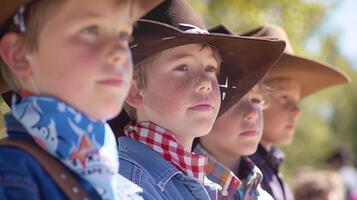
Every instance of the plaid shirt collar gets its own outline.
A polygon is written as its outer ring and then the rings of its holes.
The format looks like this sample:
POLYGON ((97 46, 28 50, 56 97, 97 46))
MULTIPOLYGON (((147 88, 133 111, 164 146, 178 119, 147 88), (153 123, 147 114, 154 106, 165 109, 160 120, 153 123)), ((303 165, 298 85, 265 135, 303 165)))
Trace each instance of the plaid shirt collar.
POLYGON ((237 176, 229 169, 222 164, 215 160, 212 155, 210 155, 199 143, 195 148, 194 150, 197 154, 206 155, 208 156, 207 167, 207 173, 210 180, 214 182, 219 184, 222 188, 221 195, 222 193, 222 200, 231 199, 240 186, 241 182, 237 176))
POLYGON ((285 158, 285 154, 278 148, 273 146, 269 152, 260 144, 259 145, 257 150, 257 154, 261 155, 269 164, 275 172, 278 172, 279 170, 280 165, 281 165, 285 158))
POLYGON ((207 169, 207 173, 209 178, 213 181, 221 185, 222 189, 221 194, 222 195, 221 199, 226 200, 235 198, 244 199, 257 199, 258 193, 258 187, 261 183, 263 179, 263 175, 259 168, 247 157, 241 157, 239 167, 236 173, 235 173, 216 160, 215 160, 213 156, 208 153, 202 146, 198 144, 195 149, 196 154, 203 154, 208 156, 207 169))
POLYGON ((185 173, 190 176, 198 179, 202 184, 206 175, 207 157, 202 155, 197 155, 193 153, 185 151, 183 147, 172 133, 151 122, 142 122, 134 125, 127 125, 124 130, 125 134, 129 137, 141 142, 151 148, 158 153, 177 168, 185 173))

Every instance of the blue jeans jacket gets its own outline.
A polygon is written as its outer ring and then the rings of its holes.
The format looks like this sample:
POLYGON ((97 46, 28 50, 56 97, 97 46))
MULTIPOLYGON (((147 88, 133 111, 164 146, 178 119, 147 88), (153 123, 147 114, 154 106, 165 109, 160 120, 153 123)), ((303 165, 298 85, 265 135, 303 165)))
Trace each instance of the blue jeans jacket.
MULTIPOLYGON (((52 179, 44 170, 37 161, 32 158, 28 153, 18 149, 10 147, 0 147, 0 200, 11 199, 24 199, 28 200, 49 199, 67 199, 63 192, 59 189, 52 179)), ((20 124, 11 116, 7 116, 7 128, 9 137, 33 142, 32 138, 20 124)), ((91 185, 79 176, 74 175, 75 177, 93 199, 100 200, 99 196, 91 185)))
POLYGON ((217 198, 217 193, 218 185, 206 179, 204 187, 198 180, 187 175, 182 172, 166 160, 159 154, 144 144, 128 137, 120 137, 118 140, 119 146, 120 168, 120 174, 143 188, 142 196, 146 200, 205 200, 213 199, 214 200, 217 198))

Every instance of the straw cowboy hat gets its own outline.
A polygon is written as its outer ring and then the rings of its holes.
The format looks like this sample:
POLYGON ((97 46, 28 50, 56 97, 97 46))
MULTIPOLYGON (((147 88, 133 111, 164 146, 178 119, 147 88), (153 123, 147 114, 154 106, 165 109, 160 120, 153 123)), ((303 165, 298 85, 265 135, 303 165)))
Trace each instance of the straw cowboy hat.
MULTIPOLYGON (((28 4, 33 2, 36 0, 0 0, 0 37, 5 33, 7 32, 10 24, 11 24, 13 19, 12 18, 15 13, 19 8, 20 6, 28 4)), ((133 1, 132 8, 132 13, 134 18, 137 19, 144 15, 146 13, 161 2, 164 0, 130 0, 133 1)), ((6 92, 9 88, 6 85, 2 77, 0 79, 0 92, 2 93, 6 92)))
MULTIPOLYGON (((216 48, 221 55, 222 61, 218 77, 222 98, 222 102, 219 115, 223 113, 237 102, 269 71, 272 66, 280 57, 285 47, 285 42, 281 40, 262 39, 220 34, 209 33, 201 20, 197 17, 192 8, 185 0, 166 0, 146 15, 143 19, 138 21, 133 33, 134 39, 130 46, 135 65, 148 57, 167 49, 187 44, 198 43, 207 44, 216 48)), ((110 123, 115 127, 118 123, 125 124, 129 119, 122 112, 121 115, 110 123)))
POLYGON ((300 56, 294 55, 293 50, 286 33, 281 27, 275 25, 267 24, 262 26, 261 26, 239 33, 239 35, 253 37, 271 37, 278 38, 286 42, 286 47, 282 56, 276 64, 269 73, 266 79, 267 80, 278 78, 289 78, 298 81, 301 85, 301 99, 309 95, 326 88, 336 85, 350 83, 350 77, 341 71, 326 64, 320 63, 300 56))

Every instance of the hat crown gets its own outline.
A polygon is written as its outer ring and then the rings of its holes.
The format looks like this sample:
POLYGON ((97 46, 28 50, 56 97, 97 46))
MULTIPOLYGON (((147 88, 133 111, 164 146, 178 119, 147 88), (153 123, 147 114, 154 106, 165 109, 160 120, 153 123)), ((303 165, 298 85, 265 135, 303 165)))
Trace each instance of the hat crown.
POLYGON ((292 46, 288 38, 287 34, 283 28, 279 26, 271 24, 266 24, 261 26, 260 26, 250 29, 250 30, 239 33, 239 35, 244 36, 250 37, 269 38, 276 38, 282 40, 286 42, 286 46, 283 53, 294 54, 292 46))
POLYGON ((166 0, 158 6, 142 18, 144 19, 156 21, 168 24, 181 29, 182 24, 191 25, 200 29, 206 30, 207 29, 203 22, 196 14, 193 9, 188 3, 186 0, 166 0))

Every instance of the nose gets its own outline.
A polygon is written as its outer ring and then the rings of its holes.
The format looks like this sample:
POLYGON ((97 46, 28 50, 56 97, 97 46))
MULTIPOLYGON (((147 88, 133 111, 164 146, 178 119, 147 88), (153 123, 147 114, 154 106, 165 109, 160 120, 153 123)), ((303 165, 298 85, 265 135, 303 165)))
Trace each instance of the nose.
POLYGON ((296 103, 295 102, 292 106, 291 110, 291 114, 294 118, 298 118, 301 114, 301 111, 298 104, 296 103))
POLYGON ((111 42, 107 56, 107 62, 112 66, 120 67, 127 66, 129 62, 130 64, 131 62, 131 52, 128 46, 128 42, 127 41, 115 40, 113 41, 111 41, 111 42))
POLYGON ((259 115, 260 115, 259 112, 262 112, 260 108, 257 106, 256 106, 249 100, 244 107, 245 107, 244 118, 244 120, 249 121, 253 121, 257 119, 258 119, 259 115))
POLYGON ((197 92, 207 94, 211 92, 212 90, 212 82, 211 78, 206 75, 208 74, 202 73, 199 77, 197 83, 196 90, 197 92))

